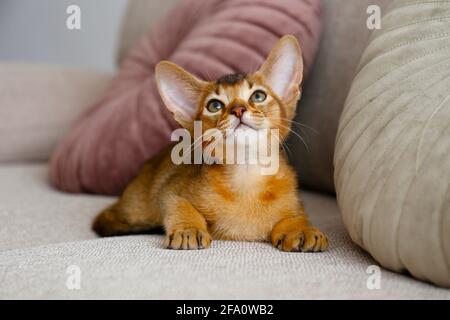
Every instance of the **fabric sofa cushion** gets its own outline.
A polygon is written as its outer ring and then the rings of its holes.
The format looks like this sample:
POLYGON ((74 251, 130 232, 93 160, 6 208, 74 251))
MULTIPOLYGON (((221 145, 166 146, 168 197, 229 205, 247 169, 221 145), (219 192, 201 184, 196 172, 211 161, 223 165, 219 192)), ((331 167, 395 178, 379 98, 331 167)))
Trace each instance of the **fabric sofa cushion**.
POLYGON ((157 92, 154 77, 154 67, 161 60, 171 60, 200 77, 212 79, 234 72, 255 70, 262 62, 277 39, 286 34, 293 34, 300 40, 303 50, 306 74, 313 62, 320 34, 320 0, 288 0, 284 1, 260 0, 199 1, 193 0, 182 0, 147 34, 131 49, 122 63, 120 71, 105 95, 81 117, 69 135, 52 157, 51 179, 54 185, 63 190, 74 192, 83 191, 110 194, 118 194, 135 174, 143 162, 151 157, 170 142, 170 134, 177 126, 168 110, 164 107, 157 92))
POLYGON ((317 56, 309 78, 303 89, 302 99, 299 104, 298 113, 294 120, 302 124, 292 126, 303 138, 307 147, 301 143, 296 135, 291 135, 287 145, 290 150, 291 162, 297 170, 301 187, 333 193, 335 189, 333 175, 334 171, 333 162, 334 149, 337 129, 341 112, 357 68, 360 57, 367 44, 371 32, 366 25, 367 16, 366 11, 369 5, 378 5, 383 13, 392 0, 327 0, 322 2, 322 10, 323 30, 317 56))
POLYGON ((71 126, 87 106, 91 104, 104 92, 112 77, 109 73, 71 69, 53 66, 10 63, 0 63, 0 162, 27 161, 47 161, 56 147, 70 130, 71 126))
POLYGON ((381 269, 381 290, 369 290, 366 284, 370 276, 365 272, 375 264, 372 258, 352 243, 341 221, 335 198, 320 194, 308 192, 300 193, 313 223, 325 231, 331 240, 330 251, 315 254, 282 252, 274 248, 268 243, 259 243, 228 241, 213 241, 211 249, 185 252, 163 249, 163 235, 140 235, 98 239, 90 227, 96 213, 114 200, 114 198, 94 195, 70 195, 50 188, 47 183, 48 164, 1 164, 0 169, 0 246, 0 299, 247 299, 341 299, 345 298, 374 299, 378 298, 393 299, 421 298, 450 299, 450 292, 396 273, 381 269), (69 290, 66 282, 77 266, 81 272, 81 290, 69 290))
POLYGON ((450 56, 450 6, 448 2, 436 1, 423 2, 398 0, 384 16, 381 30, 375 33, 362 58, 340 121, 334 162, 336 170, 335 175, 338 200, 345 224, 353 240, 365 249, 384 266, 397 271, 406 270, 417 278, 433 282, 439 285, 450 287, 450 113, 449 78, 450 56))

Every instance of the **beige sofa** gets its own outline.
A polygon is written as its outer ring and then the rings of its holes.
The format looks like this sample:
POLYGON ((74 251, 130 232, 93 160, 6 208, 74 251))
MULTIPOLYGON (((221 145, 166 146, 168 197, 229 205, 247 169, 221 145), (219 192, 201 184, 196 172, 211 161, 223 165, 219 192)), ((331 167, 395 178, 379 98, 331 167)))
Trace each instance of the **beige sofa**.
MULTIPOLYGON (((408 276, 377 268, 377 263, 366 253, 352 242, 342 223, 335 196, 303 190, 302 197, 313 222, 327 233, 331 242, 331 249, 324 253, 282 253, 266 243, 252 243, 215 241, 209 250, 181 252, 162 249, 161 235, 144 235, 99 239, 90 229, 91 220, 99 210, 113 201, 112 197, 67 194, 56 191, 48 183, 48 170, 47 161, 51 152, 80 112, 99 96, 113 75, 94 72, 24 65, 0 65, 0 186, 0 298, 38 299, 42 298, 59 299, 101 298, 186 299, 295 299, 360 298, 364 299, 435 298, 450 299, 450 291, 414 279, 408 276), (78 277, 80 286, 72 286, 74 277, 78 277)), ((320 170, 309 170, 306 179, 319 182, 314 187, 329 191, 335 132, 340 111, 349 88, 353 73, 368 36, 365 26, 365 10, 369 1, 353 0, 323 0, 325 30, 315 69, 305 89, 304 108, 301 112, 302 122, 329 132, 319 139, 322 149, 314 147, 312 153, 320 170), (323 110, 322 117, 317 117, 317 107, 323 110), (340 19, 336 18, 336 10, 340 11, 340 19)), ((125 51, 174 1, 160 0, 156 1, 134 0, 130 4, 125 20, 118 57, 119 61, 125 51)), ((376 1, 384 6, 387 1, 376 1)), ((295 163, 306 163, 297 159, 295 163)))

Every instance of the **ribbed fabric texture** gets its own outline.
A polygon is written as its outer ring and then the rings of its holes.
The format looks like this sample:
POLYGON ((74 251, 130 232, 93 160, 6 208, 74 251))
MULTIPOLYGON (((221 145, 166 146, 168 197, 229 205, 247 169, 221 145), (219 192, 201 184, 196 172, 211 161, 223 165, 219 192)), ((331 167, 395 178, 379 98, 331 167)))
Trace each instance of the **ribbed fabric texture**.
POLYGON ((450 288, 450 91, 450 1, 401 1, 395 1, 389 12, 384 13, 381 30, 375 33, 360 62, 359 70, 348 97, 340 122, 335 151, 335 180, 338 200, 346 226, 353 240, 363 247, 384 266, 397 271, 408 270, 413 276, 450 288))
POLYGON ((157 92, 154 77, 154 67, 161 60, 170 60, 202 78, 211 79, 239 71, 255 71, 262 63, 276 41, 285 34, 294 34, 299 40, 303 50, 306 74, 313 62, 320 35, 320 0, 286 0, 282 1, 264 0, 212 0, 208 1, 182 0, 132 49, 122 63, 120 71, 107 93, 81 117, 69 135, 53 155, 51 166, 51 181, 57 188, 71 192, 90 192, 108 194, 118 194, 136 173, 144 161, 150 158, 170 142, 170 134, 177 126, 170 114, 163 105, 157 92))

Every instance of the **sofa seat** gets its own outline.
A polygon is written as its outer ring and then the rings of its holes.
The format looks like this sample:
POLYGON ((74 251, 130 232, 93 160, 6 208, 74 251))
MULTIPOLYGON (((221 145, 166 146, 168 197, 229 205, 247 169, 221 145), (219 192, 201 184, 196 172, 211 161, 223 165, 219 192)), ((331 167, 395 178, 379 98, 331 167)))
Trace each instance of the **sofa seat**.
POLYGON ((372 258, 352 243, 341 221, 335 198, 308 192, 302 192, 303 200, 313 222, 324 230, 330 239, 331 249, 324 253, 283 253, 273 248, 267 243, 253 243, 222 241, 214 241, 210 250, 192 251, 176 251, 162 249, 162 235, 141 235, 99 239, 90 229, 90 223, 98 211, 112 202, 115 198, 89 195, 75 195, 58 192, 48 185, 48 166, 43 164, 1 164, 0 172, 0 298, 29 299, 111 299, 115 298, 174 299, 296 299, 356 298, 369 299, 377 298, 392 299, 437 298, 450 299, 450 291, 382 269, 381 274, 380 289, 371 290, 367 288, 368 266, 376 264, 372 258), (81 289, 69 290, 66 285, 68 266, 78 266, 81 273, 81 289))

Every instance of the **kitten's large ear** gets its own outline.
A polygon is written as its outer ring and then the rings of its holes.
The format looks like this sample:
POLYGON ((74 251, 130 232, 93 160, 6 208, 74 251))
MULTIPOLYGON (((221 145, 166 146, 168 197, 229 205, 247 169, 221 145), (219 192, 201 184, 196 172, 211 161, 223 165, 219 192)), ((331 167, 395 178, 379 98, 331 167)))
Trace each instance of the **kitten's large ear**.
POLYGON ((290 100, 293 94, 299 94, 299 88, 301 84, 303 76, 303 62, 301 48, 296 38, 290 34, 280 39, 272 50, 263 65, 257 73, 257 74, 261 75, 269 87, 284 101, 290 100))
POLYGON ((166 106, 174 115, 175 120, 183 126, 189 125, 193 121, 194 121, 198 111, 198 105, 200 101, 202 91, 206 84, 206 82, 200 80, 182 68, 175 64, 167 61, 163 61, 157 64, 155 71, 157 87, 162 99, 166 106))

